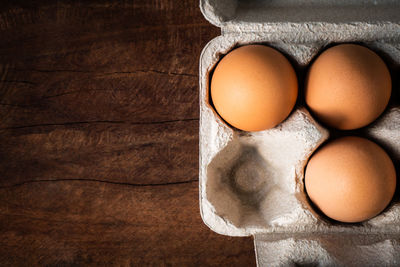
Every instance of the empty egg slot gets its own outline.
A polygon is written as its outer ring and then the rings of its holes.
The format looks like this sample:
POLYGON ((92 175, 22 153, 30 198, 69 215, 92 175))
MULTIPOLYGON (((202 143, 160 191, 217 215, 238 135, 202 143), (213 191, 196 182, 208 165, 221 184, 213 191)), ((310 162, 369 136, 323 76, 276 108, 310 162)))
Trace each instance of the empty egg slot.
POLYGON ((218 152, 207 167, 206 197, 214 209, 214 213, 230 224, 240 229, 262 229, 267 227, 294 224, 303 216, 303 223, 313 221, 313 216, 307 211, 306 202, 298 196, 301 181, 302 169, 309 156, 315 148, 327 138, 328 133, 316 123, 305 109, 298 109, 283 123, 274 129, 258 132, 245 132, 234 136, 233 140, 228 143, 225 148, 218 152))
POLYGON ((207 168, 208 178, 206 187, 207 197, 214 208, 216 213, 237 227, 258 227, 265 226, 260 211, 260 204, 274 184, 271 169, 258 152, 256 147, 243 144, 237 139, 228 144, 224 149, 217 154, 207 168))

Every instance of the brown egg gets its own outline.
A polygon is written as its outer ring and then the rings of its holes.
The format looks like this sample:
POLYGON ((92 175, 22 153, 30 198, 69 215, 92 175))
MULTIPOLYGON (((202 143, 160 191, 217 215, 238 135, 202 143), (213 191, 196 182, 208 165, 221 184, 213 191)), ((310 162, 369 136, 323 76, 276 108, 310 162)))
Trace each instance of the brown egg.
POLYGON ((305 186, 307 194, 313 203, 327 216, 338 221, 351 223, 364 221, 377 215, 384 210, 391 200, 394 194, 396 185, 396 172, 392 161, 383 149, 375 143, 364 138, 356 137, 344 137, 330 142, 325 145, 312 156, 306 168, 305 175, 305 186))
POLYGON ((215 109, 222 118, 231 125, 239 129, 247 131, 260 131, 274 127, 281 122, 289 115, 295 104, 297 97, 298 90, 297 79, 295 72, 289 61, 281 53, 274 49, 263 45, 248 45, 236 49, 229 53, 220 61, 215 69, 211 82, 211 96, 215 109))
POLYGON ((342 44, 328 49, 317 58, 310 68, 306 82, 305 95, 307 105, 316 116, 323 122, 332 127, 344 130, 356 129, 367 125, 375 120, 384 110, 388 103, 391 93, 391 79, 389 71, 383 60, 375 53, 369 49, 359 45, 351 44, 342 44))

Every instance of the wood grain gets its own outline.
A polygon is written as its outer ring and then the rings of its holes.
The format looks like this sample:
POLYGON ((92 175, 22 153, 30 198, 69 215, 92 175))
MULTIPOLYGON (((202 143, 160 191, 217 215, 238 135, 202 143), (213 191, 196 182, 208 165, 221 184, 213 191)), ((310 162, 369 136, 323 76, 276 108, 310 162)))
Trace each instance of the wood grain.
POLYGON ((253 243, 250 238, 234 238, 217 235, 205 226, 200 218, 198 198, 198 61, 201 50, 208 41, 220 34, 219 29, 212 26, 201 16, 197 1, 144 0, 140 1, 39 1, 28 3, 21 1, 3 1, 0 7, 0 265, 23 266, 29 265, 72 266, 80 265, 157 266, 255 266, 253 243))

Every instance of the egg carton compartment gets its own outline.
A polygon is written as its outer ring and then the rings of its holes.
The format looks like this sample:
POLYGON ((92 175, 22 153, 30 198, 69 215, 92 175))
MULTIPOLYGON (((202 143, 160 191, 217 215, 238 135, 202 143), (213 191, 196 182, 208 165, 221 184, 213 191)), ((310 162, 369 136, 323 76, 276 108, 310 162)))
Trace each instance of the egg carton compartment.
MULTIPOLYGON (((201 59, 201 84, 200 159, 200 201, 203 220, 213 230, 224 235, 243 236, 272 232, 392 232, 400 232, 400 203, 394 201, 387 210, 371 220, 357 224, 349 224, 333 223, 314 211, 308 202, 303 183, 305 165, 312 154, 329 136, 329 131, 316 122, 308 112, 302 100, 303 81, 300 76, 299 99, 294 110, 286 120, 273 129, 257 132, 245 132, 229 127, 213 109, 209 93, 209 84, 213 69, 221 57, 237 46, 255 43, 269 45, 284 53, 298 70, 296 73, 305 74, 306 67, 319 52, 338 40, 304 43, 273 41, 260 35, 248 34, 220 36, 210 42, 204 50, 201 59)), ((400 110, 396 101, 391 101, 391 105, 378 120, 361 131, 362 136, 368 137, 384 147, 397 166, 400 158, 400 110)), ((372 49, 383 57, 391 70, 397 70, 400 64, 400 46, 398 42, 366 40, 351 40, 372 49)), ((394 79, 392 92, 398 90, 398 82, 394 79)))
POLYGON ((253 233, 269 227, 277 226, 302 225, 313 223, 314 219, 309 209, 303 207, 305 200, 302 194, 302 181, 297 180, 302 176, 303 170, 308 158, 317 147, 328 138, 328 132, 316 123, 305 109, 298 109, 283 123, 269 131, 253 132, 242 132, 236 133, 223 149, 219 151, 207 166, 207 179, 205 191, 208 202, 214 207, 214 213, 222 217, 226 223, 241 230, 245 233, 253 233))

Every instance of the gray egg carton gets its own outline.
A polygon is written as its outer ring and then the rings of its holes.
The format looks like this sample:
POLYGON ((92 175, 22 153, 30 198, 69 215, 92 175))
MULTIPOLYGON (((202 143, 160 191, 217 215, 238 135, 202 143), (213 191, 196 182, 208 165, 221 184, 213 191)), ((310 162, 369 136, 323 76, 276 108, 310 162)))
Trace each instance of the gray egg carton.
MULTIPOLYGON (((388 0, 375 1, 369 0, 360 1, 330 0, 318 1, 272 0, 268 1, 200 0, 200 9, 208 21, 221 28, 221 35, 210 41, 204 48, 200 57, 200 145, 199 178, 200 211, 205 224, 215 232, 231 236, 254 236, 257 261, 258 266, 287 266, 293 264, 317 264, 333 266, 364 266, 369 264, 400 265, 400 201, 395 199, 384 212, 370 220, 357 224, 345 224, 333 223, 322 217, 311 208, 304 191, 304 168, 310 156, 329 136, 329 131, 315 121, 300 100, 286 120, 273 129, 257 132, 246 132, 231 128, 224 123, 210 104, 209 85, 213 69, 222 56, 238 46, 249 44, 264 44, 275 48, 285 54, 298 70, 304 70, 316 55, 326 47, 335 43, 356 42, 372 49, 382 56, 388 65, 394 81, 393 92, 399 91, 399 80, 394 76, 399 75, 400 63, 400 1, 388 0)), ((397 166, 400 160, 400 109, 397 103, 391 105, 377 121, 362 130, 363 135, 383 145, 397 166)), ((299 83, 299 98, 304 87, 299 83)))

